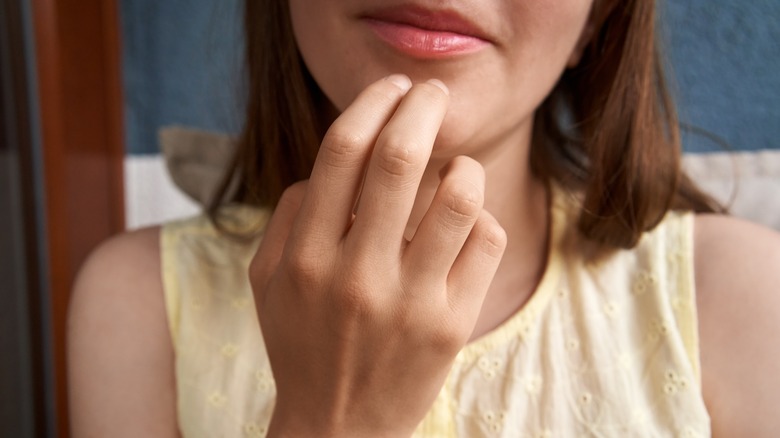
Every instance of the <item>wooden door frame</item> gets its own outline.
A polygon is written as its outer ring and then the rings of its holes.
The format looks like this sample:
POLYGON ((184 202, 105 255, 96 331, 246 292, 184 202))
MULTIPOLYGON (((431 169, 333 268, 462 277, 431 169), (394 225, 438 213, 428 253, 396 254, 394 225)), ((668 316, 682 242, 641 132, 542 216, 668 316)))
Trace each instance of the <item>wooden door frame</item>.
POLYGON ((99 242, 124 229, 124 195, 123 170, 125 154, 122 111, 123 105, 118 8, 116 0, 33 0, 32 4, 43 155, 48 273, 49 277, 54 367, 54 391, 58 437, 68 437, 67 383, 65 338, 67 309, 72 285, 79 267, 87 255, 99 242))

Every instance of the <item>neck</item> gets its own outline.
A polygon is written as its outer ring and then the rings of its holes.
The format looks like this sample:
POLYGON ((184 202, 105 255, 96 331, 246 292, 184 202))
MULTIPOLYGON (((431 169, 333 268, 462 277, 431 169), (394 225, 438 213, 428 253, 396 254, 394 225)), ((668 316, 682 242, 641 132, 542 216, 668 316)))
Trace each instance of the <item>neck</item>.
MULTIPOLYGON (((508 243, 505 254, 486 296, 484 304, 472 336, 473 340, 495 328, 519 310, 530 298, 541 278, 546 265, 549 219, 548 193, 544 183, 533 177, 530 171, 529 156, 531 133, 530 122, 527 127, 520 129, 500 142, 496 142, 493 147, 481 149, 481 154, 471 156, 481 163, 486 172, 486 188, 484 208, 494 216, 506 231, 508 238, 508 243)), ((415 229, 430 204, 439 182, 438 172, 449 160, 434 157, 425 173, 410 220, 410 231, 415 229)))

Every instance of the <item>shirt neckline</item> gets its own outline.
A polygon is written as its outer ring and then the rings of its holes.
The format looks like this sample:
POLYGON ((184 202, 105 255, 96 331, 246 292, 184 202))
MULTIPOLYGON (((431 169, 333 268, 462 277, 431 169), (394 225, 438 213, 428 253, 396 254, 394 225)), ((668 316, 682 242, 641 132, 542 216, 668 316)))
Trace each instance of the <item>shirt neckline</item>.
POLYGON ((566 225, 567 215, 567 209, 564 204, 565 196, 555 184, 550 184, 550 235, 548 246, 546 266, 541 279, 528 301, 516 312, 494 329, 465 345, 456 357, 456 362, 474 362, 480 357, 513 339, 522 339, 530 333, 534 323, 540 314, 546 307, 558 284, 562 267, 561 244, 566 225))

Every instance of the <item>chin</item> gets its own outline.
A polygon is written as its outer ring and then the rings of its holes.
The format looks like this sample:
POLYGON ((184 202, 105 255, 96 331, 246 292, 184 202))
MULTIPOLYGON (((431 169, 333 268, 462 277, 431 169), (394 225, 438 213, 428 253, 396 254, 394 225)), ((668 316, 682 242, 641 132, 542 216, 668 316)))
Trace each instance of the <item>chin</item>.
POLYGON ((439 131, 435 142, 433 148, 431 159, 438 161, 446 161, 459 155, 472 155, 478 148, 479 139, 475 129, 471 129, 469 124, 457 118, 446 117, 439 131))

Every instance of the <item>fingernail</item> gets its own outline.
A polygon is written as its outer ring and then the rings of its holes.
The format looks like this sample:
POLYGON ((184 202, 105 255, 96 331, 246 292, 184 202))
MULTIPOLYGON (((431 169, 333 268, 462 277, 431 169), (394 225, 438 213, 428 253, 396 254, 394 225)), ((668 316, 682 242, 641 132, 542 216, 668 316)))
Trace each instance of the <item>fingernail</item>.
POLYGON ((441 81, 437 79, 429 79, 427 82, 436 86, 440 88, 445 94, 449 95, 449 91, 447 86, 441 81))
POLYGON ((405 75, 401 74, 395 74, 388 76, 384 79, 393 83, 397 86, 404 91, 407 91, 411 88, 412 84, 411 80, 405 75))

